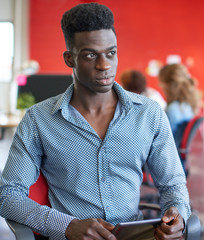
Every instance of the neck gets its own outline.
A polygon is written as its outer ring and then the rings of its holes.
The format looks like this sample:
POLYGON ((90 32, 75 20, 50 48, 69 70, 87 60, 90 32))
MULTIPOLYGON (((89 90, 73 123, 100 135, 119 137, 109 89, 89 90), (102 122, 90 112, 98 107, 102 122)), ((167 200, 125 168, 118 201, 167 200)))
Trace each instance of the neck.
POLYGON ((70 102, 70 104, 76 108, 77 110, 82 111, 82 110, 90 113, 97 114, 101 112, 106 110, 107 108, 111 108, 116 106, 118 98, 113 88, 111 90, 105 93, 96 93, 90 94, 90 91, 89 93, 83 92, 83 94, 75 88, 74 91, 73 96, 70 102))

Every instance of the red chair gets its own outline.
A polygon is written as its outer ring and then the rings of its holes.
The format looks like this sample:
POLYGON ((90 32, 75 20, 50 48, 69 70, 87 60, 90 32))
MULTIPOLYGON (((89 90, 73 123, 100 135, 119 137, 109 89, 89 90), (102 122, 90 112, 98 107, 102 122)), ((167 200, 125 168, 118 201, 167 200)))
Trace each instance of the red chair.
MULTIPOLYGON (((200 129, 201 125, 204 121, 204 115, 201 113, 193 118, 193 119, 189 121, 184 131, 184 133, 181 142, 179 152, 181 158, 184 164, 184 166, 187 172, 189 172, 188 155, 190 151, 191 144, 198 129, 200 129)), ((203 134, 204 134, 204 132, 202 133, 203 134)))
POLYGON ((187 156, 189 152, 189 148, 194 136, 195 136, 196 131, 197 131, 203 122, 204 120, 204 115, 202 114, 200 114, 196 116, 190 121, 185 129, 182 139, 181 144, 180 152, 183 159, 186 160, 187 156))
MULTIPOLYGON (((31 186, 30 191, 29 197, 36 201, 40 204, 42 205, 46 205, 50 206, 50 203, 48 199, 48 187, 47 183, 45 179, 41 173, 36 183, 31 186)), ((32 232, 32 231, 29 227, 22 225, 10 220, 6 220, 7 223, 10 228, 13 232, 16 238, 16 240, 47 240, 50 238, 42 236, 32 232)), ((200 240, 201 232, 201 226, 200 221, 196 215, 192 214, 189 219, 187 223, 186 230, 186 232, 184 236, 184 239, 189 240, 200 240)), ((157 211, 161 210, 159 206, 155 204, 151 204, 141 203, 139 208, 142 210, 143 209, 150 209, 150 208, 156 211, 157 211)))
MULTIPOLYGON (((38 179, 35 184, 32 185, 29 190, 29 198, 30 198, 35 201, 41 205, 45 205, 51 207, 51 205, 48 198, 48 186, 47 182, 42 173, 41 173, 38 179)), ((35 240, 47 240, 50 238, 42 236, 35 232, 33 232, 35 240)))
POLYGON ((35 184, 34 184, 30 187, 29 194, 29 198, 30 198, 35 201, 41 205, 46 205, 50 207, 51 207, 48 197, 48 186, 47 182, 42 173, 41 173, 38 179, 35 184))

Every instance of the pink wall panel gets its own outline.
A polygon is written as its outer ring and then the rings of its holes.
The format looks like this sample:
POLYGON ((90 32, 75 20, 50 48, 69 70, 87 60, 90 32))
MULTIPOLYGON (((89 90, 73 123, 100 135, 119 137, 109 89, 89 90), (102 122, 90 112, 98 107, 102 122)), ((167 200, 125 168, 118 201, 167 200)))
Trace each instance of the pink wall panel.
MULTIPOLYGON (((166 57, 170 54, 176 54, 181 56, 182 62, 188 66, 191 74, 197 78, 199 83, 199 87, 204 91, 204 32, 203 28, 204 20, 204 0, 198 0, 194 1, 190 0, 153 0, 130 0, 126 1, 122 0, 99 0, 98 2, 106 5, 112 9, 115 17, 115 25, 118 41, 118 53, 119 57, 118 76, 125 68, 134 68, 146 73, 149 61, 154 59, 162 64, 166 64, 166 57)), ((79 3, 89 1, 69 0, 30 0, 30 58, 38 61, 40 65, 40 73, 71 73, 71 69, 67 68, 64 63, 62 55, 65 49, 65 45, 60 25, 61 16, 65 11, 79 3)), ((147 75, 149 81, 149 85, 158 88, 157 78, 147 75)))

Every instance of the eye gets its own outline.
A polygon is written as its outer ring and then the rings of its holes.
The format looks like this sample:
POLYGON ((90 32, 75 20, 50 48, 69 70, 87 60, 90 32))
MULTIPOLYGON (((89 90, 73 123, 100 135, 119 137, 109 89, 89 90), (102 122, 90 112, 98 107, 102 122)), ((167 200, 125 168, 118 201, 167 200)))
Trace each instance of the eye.
POLYGON ((116 54, 116 50, 113 50, 109 52, 106 54, 110 57, 114 56, 116 54))
POLYGON ((85 55, 85 58, 90 59, 94 59, 96 56, 96 54, 94 53, 89 53, 85 55))

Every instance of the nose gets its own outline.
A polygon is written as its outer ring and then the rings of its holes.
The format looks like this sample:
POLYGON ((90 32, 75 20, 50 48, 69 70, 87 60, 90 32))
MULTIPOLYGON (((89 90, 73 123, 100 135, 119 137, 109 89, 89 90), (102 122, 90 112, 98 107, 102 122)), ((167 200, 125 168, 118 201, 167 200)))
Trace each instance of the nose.
POLYGON ((98 70, 103 71, 107 70, 111 68, 111 64, 109 62, 106 57, 101 55, 102 56, 98 56, 96 63, 95 69, 96 68, 98 70))

